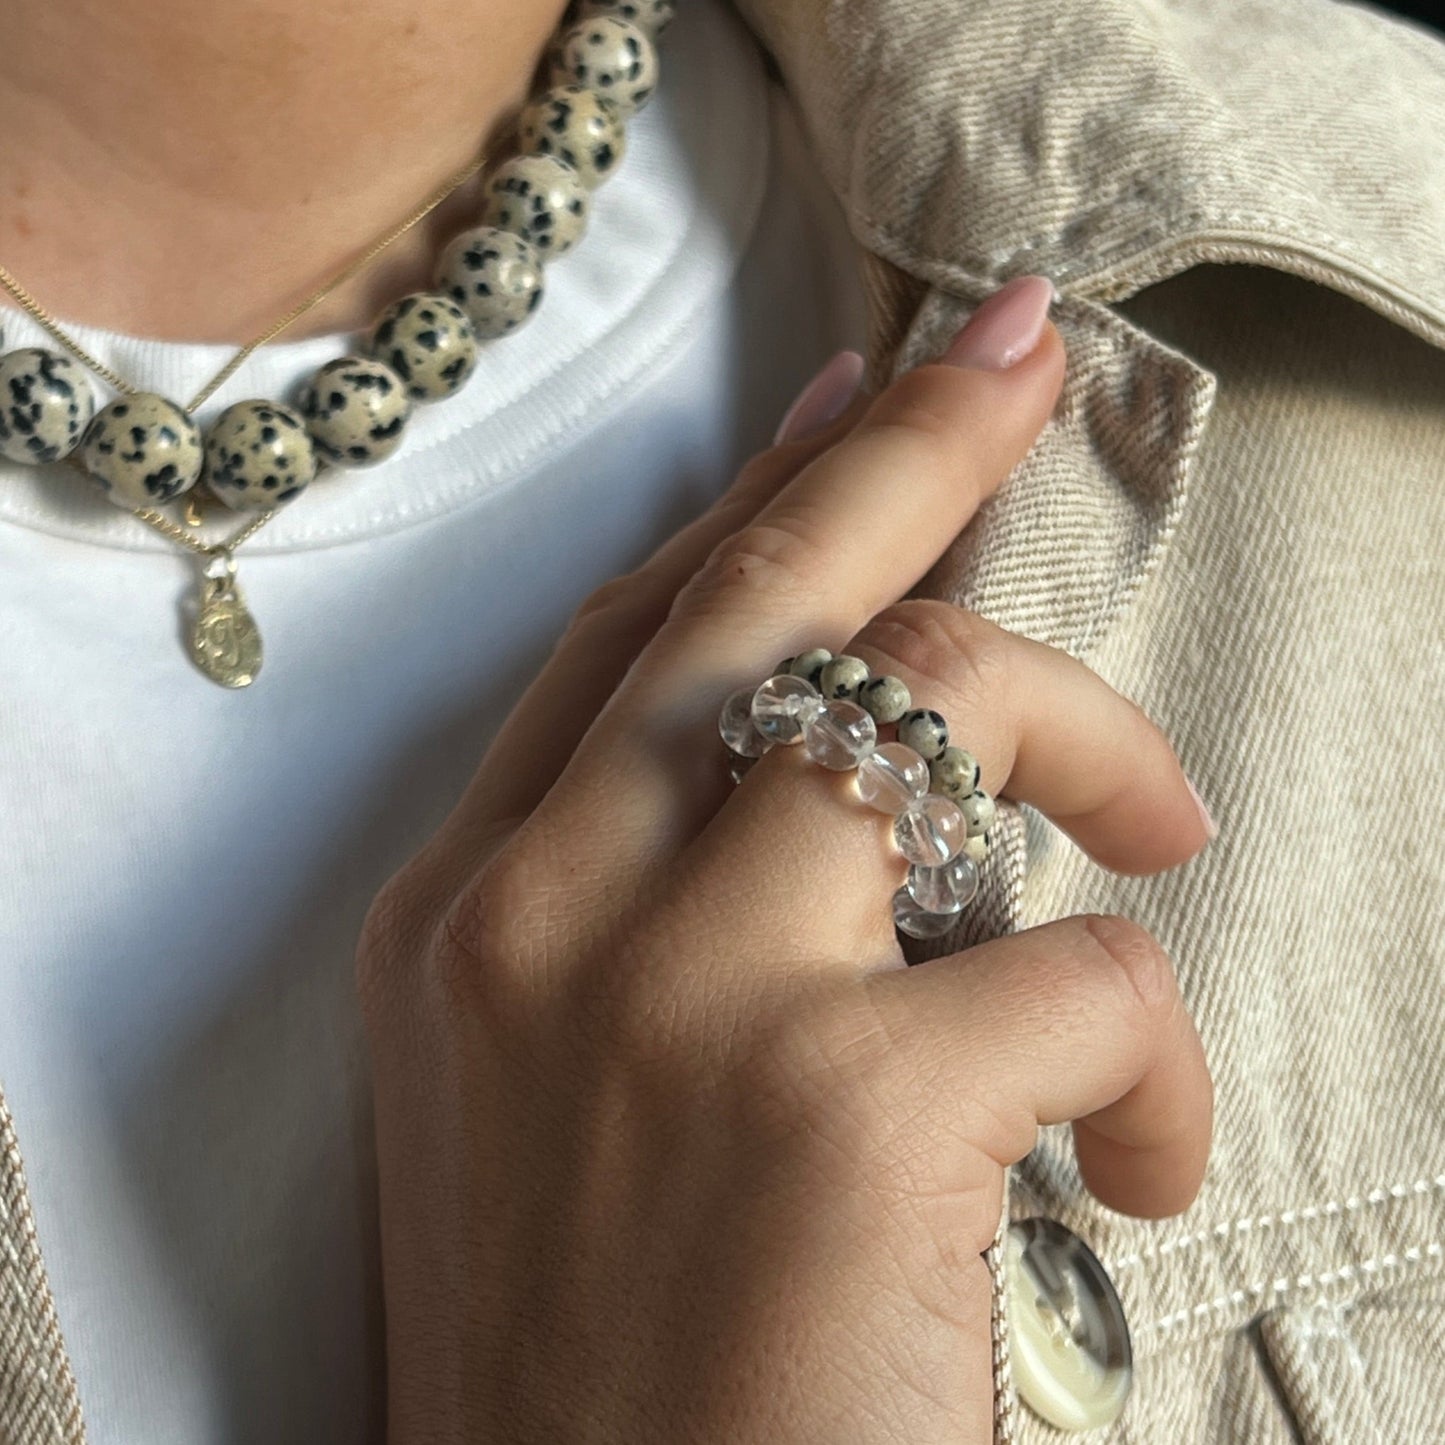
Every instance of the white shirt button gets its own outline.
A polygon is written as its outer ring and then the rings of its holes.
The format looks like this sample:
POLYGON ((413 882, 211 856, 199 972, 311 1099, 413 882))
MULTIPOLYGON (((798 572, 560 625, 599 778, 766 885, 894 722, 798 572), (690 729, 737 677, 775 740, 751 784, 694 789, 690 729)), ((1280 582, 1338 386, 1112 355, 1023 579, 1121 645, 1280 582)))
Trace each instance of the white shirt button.
POLYGON ((1079 1432, 1108 1425, 1121 1414, 1132 1383, 1132 1353, 1127 1324, 1116 1290, 1098 1259, 1078 1237, 1052 1219, 1036 1218, 1013 1223, 1008 1230, 1006 1260, 1012 1366, 1020 1399, 1033 1412, 1062 1431, 1079 1432))

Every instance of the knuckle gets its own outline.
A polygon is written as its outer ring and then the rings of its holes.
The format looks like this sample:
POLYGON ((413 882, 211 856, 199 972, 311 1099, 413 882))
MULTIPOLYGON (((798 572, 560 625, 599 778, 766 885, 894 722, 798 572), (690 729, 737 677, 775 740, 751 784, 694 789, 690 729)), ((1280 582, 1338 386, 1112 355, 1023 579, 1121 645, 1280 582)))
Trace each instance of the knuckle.
POLYGON ((1172 963, 1164 949, 1148 931, 1131 920, 1114 915, 1088 914, 1080 918, 1081 942, 1114 971, 1127 990, 1132 1004, 1145 1024, 1156 1023, 1172 1014, 1181 1003, 1172 963))
POLYGON ((566 630, 569 634, 598 616, 613 615, 638 603, 647 593, 647 579, 644 571, 636 571, 612 578, 595 588, 575 610, 566 630))
POLYGON ((537 998, 545 946, 546 897, 537 890, 532 869, 517 852, 505 849, 482 868, 434 919, 425 950, 425 986, 445 1015, 452 1017, 482 1017, 503 1031, 523 1023, 537 998))
POLYGON ((978 615, 944 602, 925 599, 908 599, 888 607, 864 629, 859 643, 883 654, 926 684, 936 684, 943 694, 966 703, 986 698, 996 706, 1008 677, 1009 634, 978 615))
POLYGON ((392 997, 398 988, 398 975, 407 960, 417 954, 417 913, 414 890, 408 884, 408 869, 404 868, 385 883, 373 899, 364 917, 355 955, 353 981, 363 1019, 368 1022, 387 1015, 392 997))
POLYGON ((953 453, 961 441, 960 412, 957 393, 964 374, 955 369, 939 367, 918 367, 906 373, 891 384, 874 405, 863 425, 862 430, 895 429, 921 441, 931 448, 953 453))
POLYGON ((725 505, 735 500, 740 501, 774 490, 780 478, 789 474, 793 468, 788 459, 780 455, 776 450, 769 448, 754 453, 745 461, 739 470, 734 484, 724 500, 725 505))
POLYGON ((490 965, 503 968, 526 961, 535 950, 545 921, 545 899, 536 887, 534 871, 519 849, 505 848, 489 861, 463 889, 445 917, 448 935, 466 951, 490 965))
POLYGON ((784 602, 810 596, 823 574, 823 561, 805 526, 792 518, 779 518, 765 522, 757 521, 728 536, 714 548, 700 569, 678 593, 672 615, 695 615, 715 608, 721 601, 753 596, 784 602))
POLYGON ((504 1027, 525 1025, 554 972, 548 962, 558 951, 553 917, 558 911, 544 884, 556 871, 547 866, 548 842, 525 824, 487 835, 485 852, 479 857, 471 834, 459 854, 457 840, 442 830, 380 887, 363 917, 354 958, 353 983, 364 1025, 374 1043, 414 1040, 417 1026, 446 1031, 467 1019, 504 1027))
POLYGON ((427 953, 441 906, 450 892, 438 852, 433 841, 397 870, 378 890, 367 909, 359 931, 354 961, 354 984, 364 1019, 384 1017, 395 1005, 398 995, 413 991, 418 972, 427 953))
POLYGON ((373 898, 364 917, 360 934, 360 955, 394 952, 405 946, 411 932, 413 909, 413 894, 407 882, 408 868, 403 868, 386 882, 373 898))

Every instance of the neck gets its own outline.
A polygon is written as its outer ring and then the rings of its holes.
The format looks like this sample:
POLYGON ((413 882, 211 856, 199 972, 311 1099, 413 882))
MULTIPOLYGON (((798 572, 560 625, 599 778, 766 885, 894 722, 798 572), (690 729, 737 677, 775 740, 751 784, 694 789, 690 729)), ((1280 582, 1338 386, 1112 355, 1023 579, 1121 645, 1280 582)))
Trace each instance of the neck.
MULTIPOLYGON (((564 6, 560 0, 339 0, 70 0, 60 5, 0 0, 5 44, 0 50, 0 260, 55 317, 124 332, 173 340, 242 343, 269 326, 395 225, 450 176, 500 139, 530 89, 533 71, 564 6)), ((478 215, 485 170, 284 333, 285 340, 364 326, 394 297, 426 286, 439 245, 478 215)))

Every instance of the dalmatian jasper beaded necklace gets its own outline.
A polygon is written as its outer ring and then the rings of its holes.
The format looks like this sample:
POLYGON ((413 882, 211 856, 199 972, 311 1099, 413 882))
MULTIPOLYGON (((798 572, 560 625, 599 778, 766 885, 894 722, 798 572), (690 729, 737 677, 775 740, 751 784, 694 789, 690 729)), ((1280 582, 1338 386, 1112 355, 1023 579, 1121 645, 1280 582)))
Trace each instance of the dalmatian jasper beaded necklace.
POLYGON ((241 348, 184 408, 159 394, 139 392, 78 345, 2 265, 0 282, 69 354, 32 346, 0 353, 0 457, 37 466, 62 461, 88 474, 104 496, 198 558, 200 576, 186 619, 190 656, 206 677, 227 688, 247 687, 259 673, 263 657, 261 634, 238 586, 235 553, 323 470, 375 466, 396 452, 415 407, 454 396, 472 376, 482 345, 515 331, 533 315, 544 293, 544 265, 574 248, 586 228, 592 192, 614 171, 625 150, 624 124, 654 94, 658 68, 655 42, 674 14, 675 0, 572 0, 544 67, 549 81, 517 118, 518 151, 495 169, 486 187, 481 223, 454 236, 436 259, 431 290, 410 293, 387 306, 351 352, 323 365, 301 388, 295 404, 257 398, 229 405, 203 433, 191 415, 250 355, 355 273, 485 165, 485 156, 470 163, 393 230, 260 337, 241 348), (201 495, 248 517, 239 530, 216 542, 199 535, 201 495), (86 367, 122 394, 98 412, 86 367), (159 509, 180 500, 185 525, 159 509))

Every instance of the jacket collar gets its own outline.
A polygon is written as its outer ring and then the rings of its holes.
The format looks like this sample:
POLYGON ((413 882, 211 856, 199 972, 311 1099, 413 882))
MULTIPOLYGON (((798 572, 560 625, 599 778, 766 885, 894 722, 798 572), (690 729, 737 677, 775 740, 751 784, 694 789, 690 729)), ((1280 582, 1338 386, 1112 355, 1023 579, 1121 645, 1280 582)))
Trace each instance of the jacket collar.
POLYGON ((1367 7, 1302 0, 1075 0, 1065 7, 1021 0, 736 0, 773 53, 802 112, 820 162, 862 245, 912 275, 963 295, 1028 271, 1047 273, 1068 296, 1111 302, 1201 262, 1266 263, 1336 287, 1441 346, 1445 340, 1445 44, 1430 32, 1367 7))

